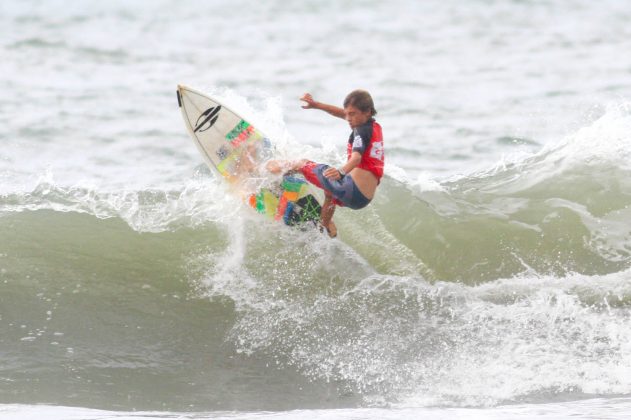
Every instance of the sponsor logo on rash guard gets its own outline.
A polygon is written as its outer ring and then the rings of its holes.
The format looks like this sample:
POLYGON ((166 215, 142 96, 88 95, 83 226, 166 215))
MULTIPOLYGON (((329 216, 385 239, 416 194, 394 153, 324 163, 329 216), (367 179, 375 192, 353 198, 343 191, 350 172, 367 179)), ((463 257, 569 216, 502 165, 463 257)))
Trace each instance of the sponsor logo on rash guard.
POLYGON ((382 161, 384 160, 383 147, 383 142, 379 141, 373 143, 373 146, 370 152, 370 157, 381 160, 382 161))

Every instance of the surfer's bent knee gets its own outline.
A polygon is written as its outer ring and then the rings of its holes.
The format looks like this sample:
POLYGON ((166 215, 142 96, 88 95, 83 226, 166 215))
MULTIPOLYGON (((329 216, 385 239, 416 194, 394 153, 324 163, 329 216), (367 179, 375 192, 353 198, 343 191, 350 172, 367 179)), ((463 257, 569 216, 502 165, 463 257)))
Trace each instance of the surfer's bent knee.
POLYGON ((332 181, 325 177, 323 173, 330 166, 323 164, 319 164, 308 160, 304 160, 304 164, 300 166, 300 171, 307 181, 323 190, 325 195, 325 200, 332 200, 335 205, 341 206, 356 210, 366 207, 372 201, 364 196, 359 189, 350 175, 346 175, 341 180, 332 181))

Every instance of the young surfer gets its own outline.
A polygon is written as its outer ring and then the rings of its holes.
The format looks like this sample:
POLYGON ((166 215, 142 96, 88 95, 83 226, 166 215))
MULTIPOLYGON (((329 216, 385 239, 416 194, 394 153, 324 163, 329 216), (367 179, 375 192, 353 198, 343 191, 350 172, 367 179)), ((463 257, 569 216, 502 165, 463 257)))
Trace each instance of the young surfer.
POLYGON ((343 206, 356 210, 365 207, 373 198, 377 187, 383 174, 384 160, 383 140, 381 127, 373 118, 377 112, 370 94, 363 90, 355 90, 345 97, 343 108, 315 101, 311 94, 307 93, 300 99, 305 102, 304 109, 319 109, 348 122, 352 130, 347 146, 347 162, 339 168, 303 159, 295 162, 275 161, 268 162, 267 169, 274 173, 291 170, 300 171, 307 180, 324 191, 325 197, 321 213, 321 223, 331 237, 337 236, 337 228, 332 220, 336 206, 343 206))

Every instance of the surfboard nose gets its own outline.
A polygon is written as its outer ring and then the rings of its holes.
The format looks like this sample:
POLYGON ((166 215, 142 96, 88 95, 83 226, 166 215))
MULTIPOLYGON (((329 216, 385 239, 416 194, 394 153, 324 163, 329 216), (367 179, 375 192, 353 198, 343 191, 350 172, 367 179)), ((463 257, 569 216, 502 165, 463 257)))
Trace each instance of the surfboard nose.
POLYGON ((182 106, 182 102, 181 93, 183 89, 183 86, 179 84, 177 86, 176 96, 177 95, 178 106, 181 108, 182 106))

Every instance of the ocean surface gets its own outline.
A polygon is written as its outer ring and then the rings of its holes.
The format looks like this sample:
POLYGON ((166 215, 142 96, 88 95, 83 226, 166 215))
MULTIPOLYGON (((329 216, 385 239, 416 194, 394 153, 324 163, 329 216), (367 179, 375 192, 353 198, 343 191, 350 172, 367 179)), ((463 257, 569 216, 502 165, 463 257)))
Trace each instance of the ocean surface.
POLYGON ((616 0, 532 1, 456 0, 154 1, 4 0, 0 7, 0 419, 188 418, 193 419, 627 419, 631 414, 631 54, 631 3, 616 0), (373 95, 385 138, 387 168, 375 200, 364 211, 337 210, 338 239, 330 240, 314 230, 300 231, 262 220, 236 198, 205 164, 185 130, 175 93, 178 82, 217 95, 274 140, 277 156, 341 164, 349 126, 319 111, 301 109, 298 98, 307 91, 323 102, 339 104, 353 88, 367 88, 373 95))

